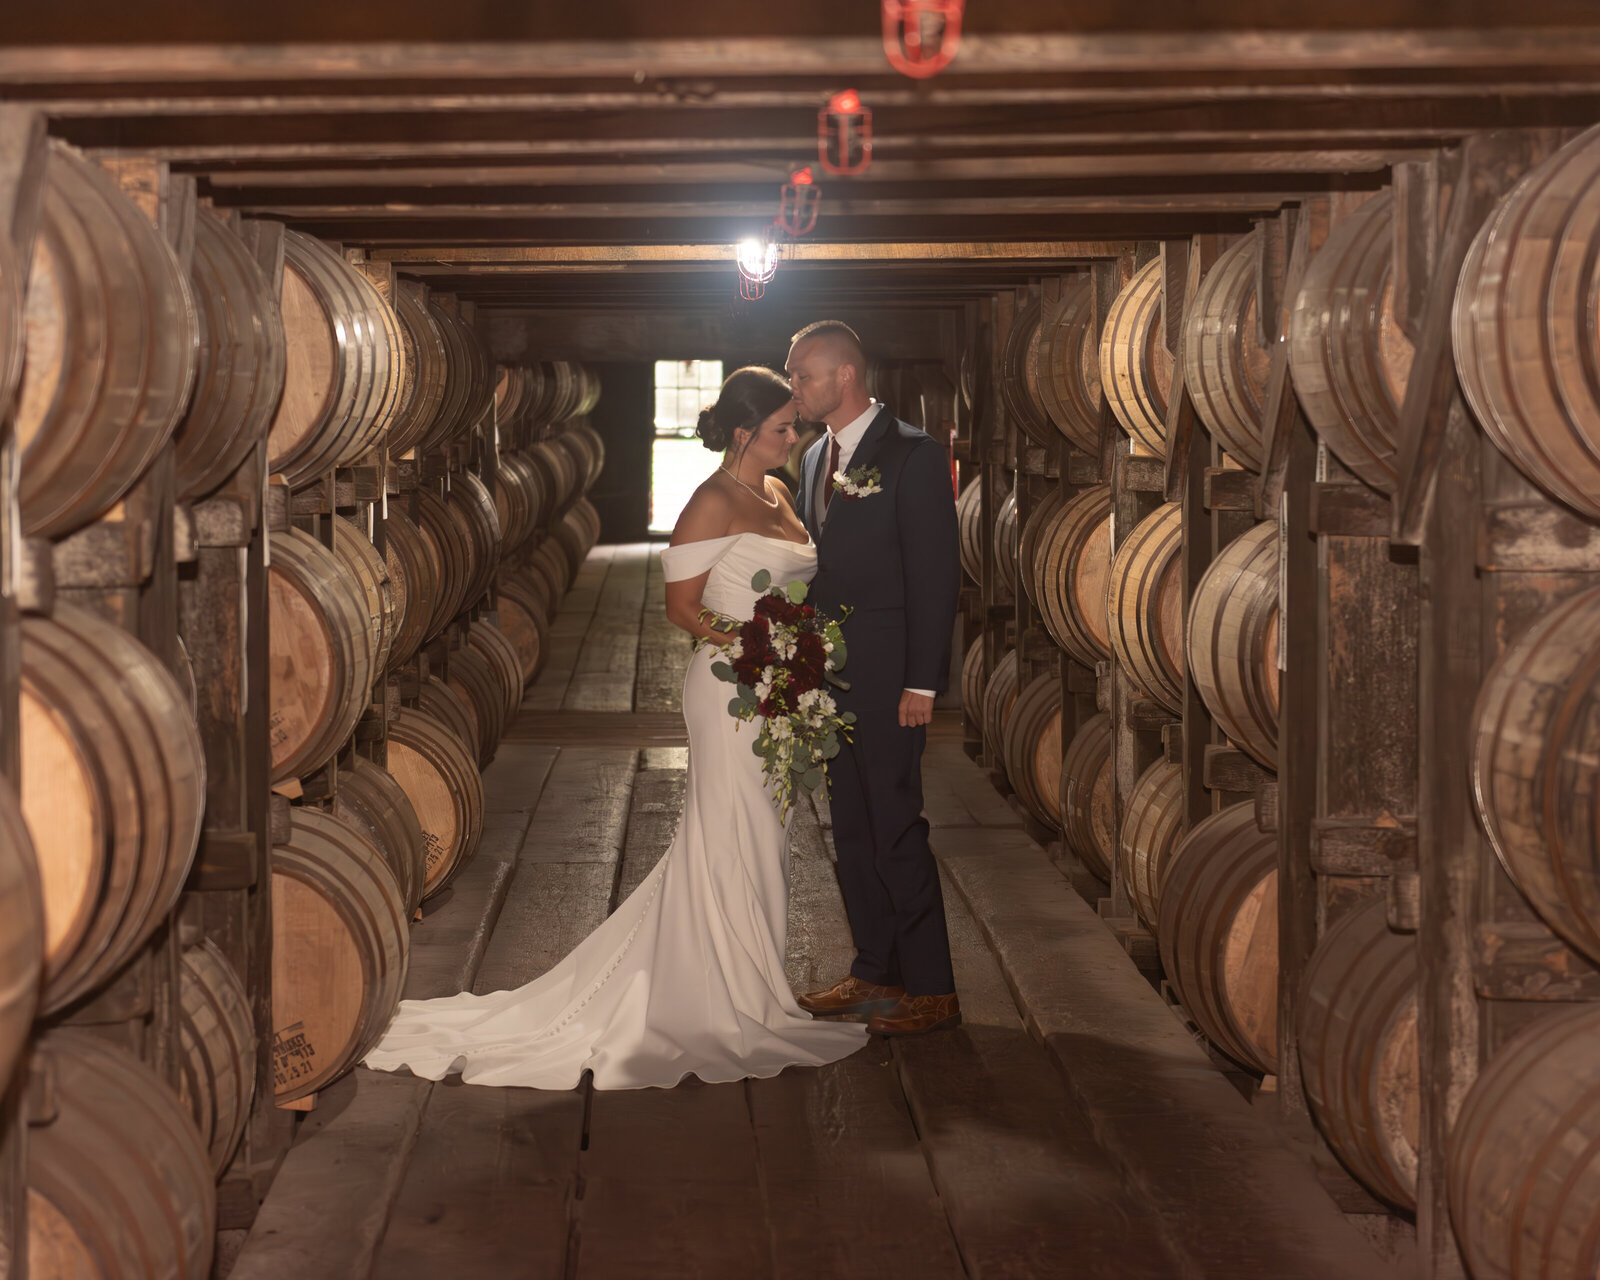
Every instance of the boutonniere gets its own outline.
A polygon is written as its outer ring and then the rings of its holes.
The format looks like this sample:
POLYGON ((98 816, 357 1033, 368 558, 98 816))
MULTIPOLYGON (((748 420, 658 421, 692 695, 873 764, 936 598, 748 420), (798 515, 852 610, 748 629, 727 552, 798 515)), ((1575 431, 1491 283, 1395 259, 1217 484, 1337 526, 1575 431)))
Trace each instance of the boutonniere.
POLYGON ((881 475, 879 468, 862 466, 846 471, 835 472, 833 476, 835 491, 848 499, 854 500, 864 498, 882 492, 881 475))

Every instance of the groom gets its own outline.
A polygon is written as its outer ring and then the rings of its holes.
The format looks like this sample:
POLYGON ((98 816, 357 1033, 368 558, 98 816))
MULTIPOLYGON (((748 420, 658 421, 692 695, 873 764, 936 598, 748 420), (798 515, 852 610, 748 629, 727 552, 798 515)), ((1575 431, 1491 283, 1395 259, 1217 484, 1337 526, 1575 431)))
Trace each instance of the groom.
POLYGON ((957 524, 947 455, 931 437, 900 420, 865 393, 865 360, 858 335, 841 321, 820 321, 795 334, 786 367, 801 416, 829 427, 803 459, 799 493, 801 517, 818 549, 818 567, 809 598, 819 609, 835 615, 850 607, 843 631, 848 650, 843 675, 852 687, 836 700, 857 717, 853 737, 830 764, 828 778, 838 872, 857 954, 849 975, 829 989, 798 995, 799 1005, 816 1015, 872 1014, 867 1030, 878 1035, 910 1035, 960 1023, 938 872, 922 812, 921 758, 935 693, 945 689, 959 585, 957 524))

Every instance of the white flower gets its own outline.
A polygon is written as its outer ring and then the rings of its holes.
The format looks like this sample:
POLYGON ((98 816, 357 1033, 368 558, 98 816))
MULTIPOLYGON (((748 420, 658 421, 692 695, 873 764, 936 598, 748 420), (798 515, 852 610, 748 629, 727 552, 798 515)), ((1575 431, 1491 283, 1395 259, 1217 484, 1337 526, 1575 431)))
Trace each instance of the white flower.
POLYGON ((735 661, 739 660, 743 655, 742 641, 736 638, 725 646, 725 651, 729 659, 735 661))
POLYGON ((758 681, 754 689, 755 695, 758 701, 765 700, 771 692, 771 685, 770 680, 758 681))
POLYGON ((820 695, 817 701, 817 709, 823 716, 833 716, 838 708, 835 700, 831 695, 821 690, 815 691, 820 695))
POLYGON ((775 642, 774 648, 779 658, 786 661, 794 659, 797 647, 796 642, 792 640, 775 642))
POLYGON ((830 654, 833 652, 835 647, 832 641, 825 642, 823 648, 825 653, 830 654))
POLYGON ((769 734, 776 741, 783 741, 792 737, 792 728, 788 720, 784 718, 777 718, 770 723, 769 734))
POLYGON ((836 471, 833 476, 835 489, 851 498, 861 498, 882 492, 880 473, 876 467, 857 467, 848 472, 836 471))

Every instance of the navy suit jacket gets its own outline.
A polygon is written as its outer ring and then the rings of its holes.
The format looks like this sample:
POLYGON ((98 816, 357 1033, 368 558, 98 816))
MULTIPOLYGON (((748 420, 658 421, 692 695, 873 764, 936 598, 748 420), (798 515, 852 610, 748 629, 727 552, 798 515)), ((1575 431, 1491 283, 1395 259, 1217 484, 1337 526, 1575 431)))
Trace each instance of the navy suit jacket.
POLYGON ((960 582, 957 521, 947 454, 929 435, 899 420, 884 406, 869 425, 850 460, 850 469, 878 467, 882 492, 854 500, 836 489, 820 531, 814 511, 821 468, 826 464, 832 436, 827 430, 804 456, 800 480, 800 516, 818 548, 818 570, 808 600, 836 617, 847 605, 853 611, 844 628, 848 659, 841 674, 853 687, 840 698, 843 705, 860 709, 868 702, 897 704, 904 687, 944 691, 947 686, 952 635, 960 582))

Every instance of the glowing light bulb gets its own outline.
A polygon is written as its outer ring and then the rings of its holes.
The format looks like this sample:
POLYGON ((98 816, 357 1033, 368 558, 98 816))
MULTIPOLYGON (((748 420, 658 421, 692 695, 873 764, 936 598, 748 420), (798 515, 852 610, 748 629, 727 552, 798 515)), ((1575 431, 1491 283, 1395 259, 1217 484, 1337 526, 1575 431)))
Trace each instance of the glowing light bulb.
POLYGON ((742 276, 753 281, 764 282, 771 279, 776 270, 778 257, 778 245, 752 237, 740 242, 736 247, 736 263, 742 276))

